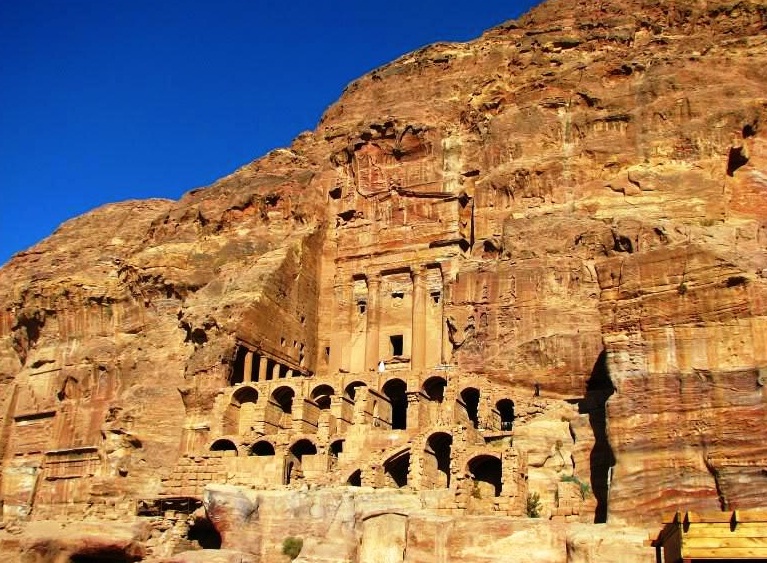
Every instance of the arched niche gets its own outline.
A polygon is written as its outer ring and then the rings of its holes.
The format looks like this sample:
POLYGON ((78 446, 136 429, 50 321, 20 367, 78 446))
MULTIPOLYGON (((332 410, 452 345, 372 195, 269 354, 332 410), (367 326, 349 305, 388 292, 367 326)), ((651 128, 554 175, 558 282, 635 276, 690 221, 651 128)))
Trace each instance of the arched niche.
POLYGON ((406 487, 409 481, 410 453, 409 449, 394 455, 384 462, 383 466, 386 485, 387 487, 400 488, 406 487))
POLYGON ((252 445, 249 451, 249 456, 256 456, 260 457, 273 456, 275 455, 275 449, 274 445, 270 442, 266 440, 260 440, 252 445))
POLYGON ((293 404, 295 396, 295 392, 293 388, 287 385, 283 385, 275 389, 271 394, 270 407, 278 410, 277 417, 277 426, 281 429, 289 429, 292 425, 293 404))
POLYGON ((362 387, 368 387, 365 383, 361 381, 354 381, 348 384, 347 384, 344 390, 344 396, 348 399, 353 402, 356 400, 357 390, 362 387))
POLYGON ((513 401, 509 399, 501 399, 495 404, 500 417, 500 429, 503 431, 512 431, 515 417, 515 406, 513 401))
POLYGON ((479 413, 480 391, 474 387, 467 387, 460 392, 460 397, 466 411, 467 418, 474 428, 478 428, 479 424, 479 413))
POLYGON ((250 430, 255 421, 255 412, 256 406, 259 396, 255 388, 248 386, 243 386, 235 390, 232 395, 224 415, 224 433, 242 435, 250 430))
POLYGON ((429 436, 425 444, 423 473, 423 488, 448 488, 450 484, 451 472, 450 474, 452 448, 453 438, 451 434, 444 432, 436 432, 429 436))
POLYGON ((447 382, 445 378, 441 376, 433 376, 425 380, 422 386, 422 392, 430 402, 443 403, 445 392, 447 386, 447 382))
POLYGON ((407 429, 407 412, 408 402, 406 390, 408 385, 402 379, 394 378, 386 382, 382 388, 382 392, 387 398, 391 405, 391 425, 393 429, 407 429))
POLYGON ((321 410, 329 410, 331 405, 332 398, 335 394, 335 390, 330 385, 322 384, 313 389, 310 396, 311 400, 314 401, 321 410))
POLYGON ((312 456, 317 454, 317 446, 310 440, 305 438, 298 440, 291 445, 288 451, 285 478, 285 484, 289 484, 297 479, 303 478, 303 461, 305 456, 312 456))
POLYGON ((500 460, 497 456, 489 454, 480 454, 470 459, 467 464, 467 470, 472 479, 474 488, 472 494, 478 498, 498 497, 501 493, 502 485, 502 465, 500 460))
POLYGON ((233 452, 236 456, 238 451, 236 444, 232 440, 223 438, 219 438, 213 442, 209 448, 210 451, 233 452))

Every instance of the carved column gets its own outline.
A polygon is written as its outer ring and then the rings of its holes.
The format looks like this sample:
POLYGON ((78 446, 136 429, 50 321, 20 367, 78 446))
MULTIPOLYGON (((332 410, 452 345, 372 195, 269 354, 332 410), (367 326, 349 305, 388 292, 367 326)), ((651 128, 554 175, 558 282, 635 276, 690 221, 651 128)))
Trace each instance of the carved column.
POLYGON ((261 354, 259 360, 259 370, 258 375, 259 379, 265 380, 268 379, 267 374, 268 360, 265 355, 261 354))
POLYGON ((414 371, 420 371, 425 368, 426 346, 426 293, 424 269, 420 267, 412 272, 413 288, 412 321, 411 354, 411 369, 414 371))
POLYGON ((380 310, 379 302, 380 282, 380 274, 375 274, 368 277, 367 283, 368 287, 367 315, 366 336, 366 360, 365 364, 367 369, 375 369, 380 359, 379 348, 380 310))
POLYGON ((450 341, 447 319, 448 315, 446 310, 447 298, 447 282, 448 280, 447 263, 440 264, 441 282, 441 297, 440 301, 442 317, 441 353, 441 362, 444 366, 450 364, 452 357, 452 345, 450 341))
POLYGON ((272 372, 272 379, 276 380, 277 379, 278 379, 280 374, 281 364, 275 361, 273 365, 272 372))
POLYGON ((253 357, 253 352, 249 350, 246 353, 244 361, 244 368, 243 379, 244 383, 248 383, 252 381, 253 357))

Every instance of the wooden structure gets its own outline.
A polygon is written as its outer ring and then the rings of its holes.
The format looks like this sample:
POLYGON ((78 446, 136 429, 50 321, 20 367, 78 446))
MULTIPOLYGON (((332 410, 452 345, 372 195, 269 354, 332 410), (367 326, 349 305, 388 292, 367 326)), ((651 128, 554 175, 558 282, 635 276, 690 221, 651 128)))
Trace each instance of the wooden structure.
POLYGON ((758 510, 742 511, 737 510, 729 512, 678 512, 666 523, 656 539, 652 543, 656 550, 656 562, 661 563, 692 563, 708 561, 723 561, 742 560, 767 562, 767 510, 758 510))

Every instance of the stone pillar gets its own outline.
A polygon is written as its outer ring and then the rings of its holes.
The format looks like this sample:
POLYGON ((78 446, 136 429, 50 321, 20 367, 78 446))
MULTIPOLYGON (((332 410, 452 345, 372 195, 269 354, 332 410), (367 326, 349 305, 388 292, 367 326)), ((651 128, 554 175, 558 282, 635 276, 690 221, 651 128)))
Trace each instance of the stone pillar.
POLYGON ((367 370, 376 369, 380 358, 379 348, 380 310, 379 300, 380 284, 380 275, 375 274, 368 277, 367 323, 366 328, 366 360, 365 364, 367 370))
POLYGON ((440 301, 442 317, 441 353, 441 363, 444 365, 449 365, 452 359, 452 345, 450 341, 449 332, 447 324, 446 302, 446 294, 448 274, 447 269, 447 264, 440 264, 441 280, 441 297, 440 301))
POLYGON ((281 364, 275 361, 272 368, 272 379, 277 380, 279 377, 281 366, 281 364))
POLYGON ((421 371, 425 368, 426 346, 426 293, 424 269, 420 267, 412 272, 413 288, 412 321, 411 352, 411 369, 414 371, 421 371))
POLYGON ((245 357, 244 362, 244 368, 243 379, 244 383, 250 383, 252 380, 253 358, 253 351, 248 350, 245 357))
POLYGON ((267 380, 267 373, 268 361, 267 357, 262 354, 259 359, 259 367, 258 378, 263 380, 267 380))

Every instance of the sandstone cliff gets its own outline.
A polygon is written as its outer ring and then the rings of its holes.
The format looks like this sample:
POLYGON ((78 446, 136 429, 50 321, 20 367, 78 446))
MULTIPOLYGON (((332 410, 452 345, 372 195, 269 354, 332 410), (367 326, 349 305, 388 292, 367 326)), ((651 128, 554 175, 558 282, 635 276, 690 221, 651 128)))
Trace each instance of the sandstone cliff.
POLYGON ((540 494, 544 516, 579 521, 653 525, 670 509, 753 508, 765 505, 767 322, 767 5, 762 1, 550 0, 520 19, 497 26, 469 44, 432 44, 353 81, 311 132, 176 202, 156 200, 108 205, 64 224, 51 237, 13 258, 0 272, 0 494, 5 519, 109 517, 135 512, 135 501, 162 496, 201 498, 202 485, 223 481, 262 489, 345 484, 450 491, 432 507, 439 514, 494 512, 523 518, 528 493, 540 494), (583 498, 564 499, 567 483, 585 484, 583 498))

